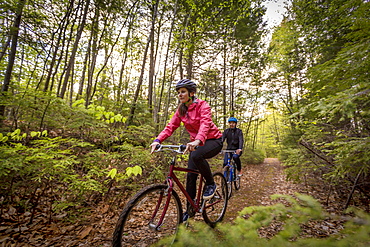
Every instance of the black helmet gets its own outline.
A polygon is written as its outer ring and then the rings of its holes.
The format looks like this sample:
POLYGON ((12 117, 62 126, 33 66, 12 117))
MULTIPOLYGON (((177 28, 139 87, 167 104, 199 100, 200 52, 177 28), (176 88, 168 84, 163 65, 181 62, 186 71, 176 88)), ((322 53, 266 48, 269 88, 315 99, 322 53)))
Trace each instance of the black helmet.
POLYGON ((183 80, 179 80, 176 85, 176 90, 180 89, 181 88, 187 88, 189 92, 196 92, 196 84, 192 81, 188 79, 181 79, 183 80))

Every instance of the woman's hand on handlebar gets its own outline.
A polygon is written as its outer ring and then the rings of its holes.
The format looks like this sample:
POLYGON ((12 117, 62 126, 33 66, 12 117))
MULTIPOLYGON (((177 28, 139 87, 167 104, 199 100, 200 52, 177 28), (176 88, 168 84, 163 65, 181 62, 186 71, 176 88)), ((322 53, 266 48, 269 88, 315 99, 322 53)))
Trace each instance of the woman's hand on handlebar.
POLYGON ((198 145, 202 142, 200 140, 196 140, 192 142, 186 144, 186 148, 184 152, 185 155, 188 152, 194 151, 197 146, 200 146, 198 145))
POLYGON ((151 149, 151 153, 150 151, 151 155, 155 150, 158 144, 159 145, 161 144, 158 142, 154 142, 150 145, 151 149))

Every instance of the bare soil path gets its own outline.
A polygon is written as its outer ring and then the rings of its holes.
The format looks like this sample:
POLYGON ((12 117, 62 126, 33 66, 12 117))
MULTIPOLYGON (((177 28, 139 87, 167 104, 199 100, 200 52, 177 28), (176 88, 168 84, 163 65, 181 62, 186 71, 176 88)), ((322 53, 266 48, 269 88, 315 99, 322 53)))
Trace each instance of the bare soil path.
POLYGON ((231 222, 237 217, 239 211, 249 206, 263 206, 275 204, 276 201, 271 200, 270 196, 274 194, 279 194, 294 195, 294 193, 299 192, 299 187, 291 182, 287 181, 282 166, 277 158, 266 158, 263 164, 257 165, 248 165, 243 167, 243 175, 241 178, 241 187, 239 191, 233 190, 233 196, 230 198, 226 215, 224 221, 231 222))

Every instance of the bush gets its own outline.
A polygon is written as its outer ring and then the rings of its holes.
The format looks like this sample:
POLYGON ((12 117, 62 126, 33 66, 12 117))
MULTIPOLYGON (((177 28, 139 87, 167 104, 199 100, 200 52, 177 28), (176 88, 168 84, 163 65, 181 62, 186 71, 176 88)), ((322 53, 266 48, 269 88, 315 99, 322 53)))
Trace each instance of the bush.
POLYGON ((49 213, 60 212, 68 208, 71 213, 73 207, 78 207, 98 202, 101 197, 107 193, 112 185, 111 181, 116 181, 120 184, 128 184, 123 181, 142 173, 142 167, 150 163, 150 159, 143 147, 135 147, 130 144, 126 144, 123 152, 107 152, 98 148, 93 144, 72 138, 65 138, 59 137, 51 138, 42 135, 38 132, 31 132, 31 137, 17 130, 6 135, 0 135, 0 175, 1 185, 0 189, 1 199, 1 208, 15 207, 20 212, 31 211, 35 212, 36 208, 49 213))
POLYGON ((264 161, 265 155, 263 151, 259 149, 251 150, 253 149, 246 149, 243 151, 243 155, 241 157, 242 163, 247 164, 262 164, 264 161))
POLYGON ((171 243, 168 239, 164 239, 157 244, 157 246, 217 246, 221 247, 238 246, 254 246, 258 247, 269 246, 334 246, 367 246, 370 242, 370 215, 357 210, 351 210, 355 217, 347 219, 344 230, 326 238, 314 238, 316 237, 305 238, 301 237, 302 229, 304 225, 313 221, 318 222, 331 219, 342 222, 345 218, 337 216, 330 215, 322 210, 321 206, 312 196, 297 194, 297 200, 290 196, 280 195, 273 195, 272 198, 284 198, 289 206, 280 203, 270 206, 254 206, 248 207, 241 211, 238 217, 233 224, 227 223, 221 223, 213 230, 203 222, 190 221, 191 228, 187 228, 183 225, 180 226, 175 242, 171 243), (278 221, 282 226, 272 237, 266 238, 261 236, 259 231, 265 228, 271 227, 275 230, 278 221))

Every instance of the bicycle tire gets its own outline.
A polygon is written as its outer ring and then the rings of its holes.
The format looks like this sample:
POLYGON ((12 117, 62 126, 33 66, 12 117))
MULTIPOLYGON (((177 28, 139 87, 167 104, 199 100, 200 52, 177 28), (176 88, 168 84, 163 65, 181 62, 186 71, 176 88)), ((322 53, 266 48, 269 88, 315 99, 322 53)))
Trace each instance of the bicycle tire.
POLYGON ((226 180, 224 176, 221 172, 214 172, 213 175, 214 180, 217 186, 216 190, 215 195, 212 199, 206 201, 205 206, 202 213, 204 220, 209 226, 214 227, 215 227, 218 222, 222 221, 223 218, 225 214, 228 202, 228 197, 227 184, 226 180))
POLYGON ((235 162, 233 162, 234 171, 233 176, 233 181, 235 190, 239 190, 240 188, 241 178, 237 175, 236 171, 237 171, 235 162))
POLYGON ((163 222, 159 229, 152 228, 158 221, 163 211, 163 208, 166 203, 168 186, 163 184, 156 184, 145 187, 141 190, 128 202, 120 215, 114 231, 112 243, 114 247, 129 246, 149 246, 158 241, 160 238, 171 235, 175 237, 178 226, 182 221, 182 207, 180 199, 176 191, 172 191, 170 202, 163 222), (154 214, 156 208, 159 201, 161 202, 159 208, 153 222, 151 219, 154 214))
POLYGON ((233 191, 232 184, 232 178, 230 174, 231 173, 230 168, 229 166, 225 166, 224 169, 224 176, 226 180, 227 184, 228 195, 228 199, 230 199, 232 195, 233 191))

